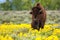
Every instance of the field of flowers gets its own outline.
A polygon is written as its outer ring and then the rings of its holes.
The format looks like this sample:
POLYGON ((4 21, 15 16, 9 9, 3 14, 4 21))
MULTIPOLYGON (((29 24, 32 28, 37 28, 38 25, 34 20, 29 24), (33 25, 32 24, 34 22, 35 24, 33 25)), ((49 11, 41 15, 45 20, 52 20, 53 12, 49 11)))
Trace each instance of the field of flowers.
POLYGON ((31 21, 31 15, 28 13, 31 11, 0 11, 0 40, 60 40, 60 14, 59 16, 60 12, 60 11, 47 11, 47 16, 46 23, 44 27, 44 29, 40 29, 39 31, 37 30, 33 30, 31 27, 31 23, 30 25, 31 21))
POLYGON ((59 24, 46 24, 44 28, 45 29, 41 29, 38 31, 39 30, 34 30, 32 29, 30 24, 14 24, 12 23, 8 24, 4 23, 6 24, 0 24, 0 40, 60 40, 60 31, 59 24))

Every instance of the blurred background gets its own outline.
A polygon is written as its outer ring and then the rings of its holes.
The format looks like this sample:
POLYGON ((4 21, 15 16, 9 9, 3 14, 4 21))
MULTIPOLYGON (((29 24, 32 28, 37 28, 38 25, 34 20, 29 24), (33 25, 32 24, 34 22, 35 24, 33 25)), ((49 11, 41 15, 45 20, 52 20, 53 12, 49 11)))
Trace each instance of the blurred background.
POLYGON ((46 10, 59 10, 60 8, 60 0, 0 0, 0 10, 7 10, 5 11, 10 10, 29 10, 38 2, 40 2, 46 10))
POLYGON ((31 15, 29 13, 32 7, 36 5, 37 2, 41 3, 44 8, 45 8, 47 13, 47 17, 46 24, 56 24, 54 23, 60 24, 60 0, 0 0, 0 24, 5 23, 10 23, 11 22, 15 24, 26 23, 31 23, 31 15))

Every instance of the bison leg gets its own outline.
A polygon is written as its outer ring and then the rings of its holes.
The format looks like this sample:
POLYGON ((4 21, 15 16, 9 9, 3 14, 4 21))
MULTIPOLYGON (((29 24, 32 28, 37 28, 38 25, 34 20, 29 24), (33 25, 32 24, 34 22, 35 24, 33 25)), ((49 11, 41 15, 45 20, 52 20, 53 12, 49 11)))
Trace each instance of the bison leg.
POLYGON ((42 30, 43 29, 45 24, 45 22, 42 22, 41 25, 42 30))
POLYGON ((39 21, 39 28, 42 28, 43 30, 45 22, 39 21))
POLYGON ((39 22, 35 21, 31 24, 31 25, 33 29, 37 29, 39 32, 40 27, 39 26, 39 22))
POLYGON ((37 29, 37 24, 38 24, 35 20, 34 23, 33 21, 31 25, 33 29, 37 29))

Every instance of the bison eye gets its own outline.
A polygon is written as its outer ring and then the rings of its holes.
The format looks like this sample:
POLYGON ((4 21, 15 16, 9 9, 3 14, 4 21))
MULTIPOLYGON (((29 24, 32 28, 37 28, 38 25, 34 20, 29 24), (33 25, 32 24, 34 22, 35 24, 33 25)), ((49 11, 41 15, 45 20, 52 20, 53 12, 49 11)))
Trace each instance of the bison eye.
POLYGON ((39 13, 42 14, 42 10, 39 10, 39 13))
POLYGON ((39 10, 39 12, 42 12, 42 10, 39 10))
POLYGON ((32 12, 29 13, 32 14, 32 12))

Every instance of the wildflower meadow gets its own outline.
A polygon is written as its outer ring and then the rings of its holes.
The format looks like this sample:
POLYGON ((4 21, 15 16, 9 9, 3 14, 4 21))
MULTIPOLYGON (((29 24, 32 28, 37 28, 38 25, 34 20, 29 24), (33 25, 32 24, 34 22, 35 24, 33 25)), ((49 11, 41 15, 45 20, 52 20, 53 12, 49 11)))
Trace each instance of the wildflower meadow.
MULTIPOLYGON (((60 40, 60 0, 0 0, 0 40, 60 40), (45 24, 43 29, 40 28, 39 31, 35 29, 34 30, 31 26, 32 20, 33 19, 34 22, 35 19, 35 21, 34 23, 33 21, 34 25, 32 26, 36 26, 37 23, 38 25, 41 26, 41 25, 38 24, 44 24, 43 23, 45 22, 42 20, 45 20, 45 12, 43 11, 46 11, 46 19, 45 24), (35 18, 34 20, 33 17, 34 18, 35 15, 35 18), (40 22, 38 23, 36 22, 40 22), (37 19, 39 20, 36 20, 37 19)), ((40 27, 36 27, 38 28, 40 27)))
POLYGON ((40 29, 38 32, 38 30, 34 30, 31 28, 31 24, 17 24, 19 25, 14 24, 10 23, 12 24, 1 24, 0 27, 0 40, 60 40, 60 29, 58 28, 54 28, 51 26, 55 26, 53 27, 58 26, 60 25, 58 24, 51 24, 45 25, 44 29, 40 29))
POLYGON ((60 22, 59 24, 60 20, 59 22, 60 18, 59 20, 60 14, 59 16, 59 11, 52 11, 54 12, 50 11, 47 11, 47 16, 46 23, 44 27, 44 29, 40 29, 39 31, 35 29, 34 31, 31 27, 31 14, 30 16, 29 12, 25 11, 0 11, 0 40, 60 40, 60 22))

